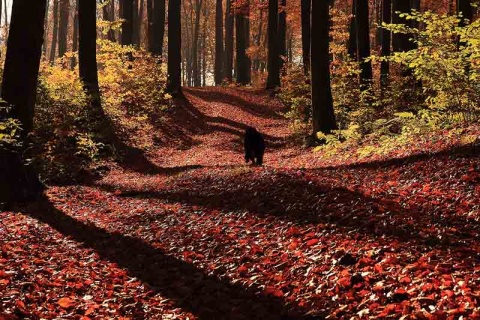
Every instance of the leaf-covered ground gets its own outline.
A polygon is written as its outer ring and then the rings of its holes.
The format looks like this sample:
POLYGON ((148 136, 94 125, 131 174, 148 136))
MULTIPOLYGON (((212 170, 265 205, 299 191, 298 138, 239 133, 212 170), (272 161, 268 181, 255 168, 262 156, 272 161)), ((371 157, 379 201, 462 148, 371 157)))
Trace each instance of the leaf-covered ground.
MULTIPOLYGON (((116 318, 143 319, 307 319, 342 318, 443 319, 480 318, 480 168, 478 143, 460 145, 447 134, 423 140, 388 157, 360 161, 353 156, 323 161, 321 155, 291 146, 287 121, 279 115, 282 105, 261 92, 232 89, 187 89, 187 101, 177 101, 168 118, 158 122, 153 136, 158 148, 116 166, 102 180, 82 185, 52 186, 41 201, 0 215, 0 319, 47 318, 92 319, 116 318), (264 133, 269 146, 264 168, 243 165, 241 136, 246 125, 252 125, 264 133)), ((478 127, 470 127, 468 134, 478 134, 478 127)))

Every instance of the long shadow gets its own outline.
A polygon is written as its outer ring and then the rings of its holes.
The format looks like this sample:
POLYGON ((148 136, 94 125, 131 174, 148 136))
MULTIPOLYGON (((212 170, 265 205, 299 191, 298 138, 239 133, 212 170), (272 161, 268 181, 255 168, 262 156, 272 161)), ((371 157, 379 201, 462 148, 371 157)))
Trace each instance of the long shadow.
MULTIPOLYGON (((456 242, 460 239, 467 241, 477 241, 480 236, 480 226, 459 215, 443 215, 440 209, 431 212, 418 208, 405 209, 396 201, 375 198, 344 188, 306 180, 293 170, 289 172, 276 172, 273 177, 263 181, 256 181, 248 177, 221 177, 216 179, 216 186, 212 186, 209 180, 196 179, 186 186, 176 186, 171 189, 158 191, 130 190, 121 190, 121 197, 157 198, 169 202, 204 207, 217 210, 234 211, 246 211, 261 215, 271 215, 288 220, 306 224, 331 223, 341 228, 370 236, 389 237, 404 242, 417 242, 418 244, 445 247, 455 247, 463 244, 456 242), (439 238, 440 227, 457 228, 455 234, 444 234, 439 238), (434 232, 431 228, 432 224, 438 227, 434 232), (223 186, 220 190, 217 185, 223 186)), ((98 186, 112 192, 116 188, 106 184, 98 186)))
MULTIPOLYGON (((212 117, 205 114, 198 110, 191 102, 188 98, 180 97, 173 100, 174 106, 168 115, 170 121, 162 121, 158 118, 154 117, 152 124, 164 139, 167 146, 177 147, 181 149, 187 149, 198 143, 191 137, 194 135, 205 135, 217 132, 220 132, 232 135, 239 139, 242 139, 244 132, 248 125, 220 116, 212 117)), ((285 144, 285 139, 264 134, 267 143, 269 148, 282 148, 285 144)))
MULTIPOLYGON (((208 102, 219 102, 231 104, 257 117, 272 119, 284 119, 284 117, 279 114, 269 105, 265 103, 259 103, 258 101, 245 99, 237 95, 229 93, 226 89, 220 90, 214 87, 210 87, 206 90, 201 88, 185 88, 186 93, 208 102)), ((253 91, 249 93, 253 97, 267 98, 261 96, 260 93, 266 93, 262 90, 257 92, 253 91)))
POLYGON ((162 250, 136 238, 116 233, 111 233, 92 224, 88 224, 77 220, 57 209, 48 199, 44 198, 29 208, 23 210, 25 214, 47 224, 65 236, 72 238, 97 252, 101 258, 117 264, 127 270, 129 274, 148 284, 151 289, 165 297, 173 300, 177 306, 196 315, 200 319, 302 319, 301 315, 292 310, 288 314, 283 299, 258 294, 259 289, 245 288, 239 285, 230 283, 227 279, 220 279, 214 275, 207 274, 193 265, 165 254, 162 250))

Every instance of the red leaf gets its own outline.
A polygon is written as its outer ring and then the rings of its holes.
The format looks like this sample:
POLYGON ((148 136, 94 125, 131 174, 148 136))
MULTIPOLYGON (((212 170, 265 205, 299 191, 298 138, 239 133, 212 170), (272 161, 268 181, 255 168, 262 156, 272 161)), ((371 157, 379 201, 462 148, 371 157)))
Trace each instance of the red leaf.
POLYGON ((59 299, 58 303, 62 308, 66 309, 70 308, 75 305, 75 302, 71 299, 67 297, 66 297, 59 299))
POLYGON ((312 239, 306 242, 307 246, 309 246, 309 247, 314 245, 320 242, 319 241, 318 239, 312 239))

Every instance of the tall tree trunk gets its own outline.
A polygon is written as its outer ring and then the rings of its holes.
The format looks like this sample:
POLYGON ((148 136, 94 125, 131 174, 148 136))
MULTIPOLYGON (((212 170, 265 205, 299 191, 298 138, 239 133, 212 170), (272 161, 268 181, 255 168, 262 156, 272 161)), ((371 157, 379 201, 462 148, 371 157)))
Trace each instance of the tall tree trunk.
POLYGON ((96 21, 96 1, 90 0, 79 0, 78 14, 79 22, 79 74, 89 98, 91 106, 95 108, 95 111, 99 111, 101 104, 99 87, 98 82, 98 78, 96 54, 96 40, 97 36, 96 21))
MULTIPOLYGON (((50 4, 50 0, 46 0, 46 12, 44 22, 44 34, 48 34, 48 25, 49 27, 48 21, 49 23, 48 15, 50 4)), ((47 53, 48 41, 47 37, 44 37, 44 40, 42 48, 42 53, 45 59, 47 58, 47 53)), ((2 11, 0 9, 0 18, 1 16, 2 11)), ((0 7, 2 3, 2 1, 1 0, 0 1, 0 7)))
POLYGON ((464 27, 467 23, 472 21, 473 15, 473 9, 472 5, 471 0, 457 0, 456 6, 457 8, 457 15, 462 15, 462 18, 459 24, 460 27, 464 27))
POLYGON ((357 21, 356 16, 357 0, 353 0, 352 5, 352 15, 349 27, 349 34, 348 49, 348 53, 349 57, 353 60, 357 60, 358 47, 357 40, 357 21))
POLYGON ((330 26, 329 7, 329 3, 325 1, 312 0, 311 23, 311 84, 312 92, 313 134, 315 137, 318 132, 322 132, 326 134, 337 128, 333 105, 333 101, 331 89, 330 76, 329 30, 330 26))
MULTIPOLYGON (((397 24, 407 24, 408 26, 408 21, 400 16, 403 13, 409 13, 411 10, 411 6, 409 1, 401 0, 392 0, 393 9, 392 7, 393 14, 392 17, 392 23, 397 24)), ((392 38, 392 47, 394 52, 403 52, 408 51, 414 48, 413 43, 409 40, 412 35, 399 33, 394 33, 392 38)))
MULTIPOLYGON (((112 23, 115 21, 114 0, 109 0, 109 3, 102 8, 102 10, 103 20, 112 23)), ((114 30, 110 28, 107 33, 107 39, 110 41, 115 42, 116 40, 115 34, 114 30)))
MULTIPOLYGON (((72 41, 72 52, 76 52, 78 55, 78 31, 79 25, 78 16, 79 0, 76 0, 75 10, 74 17, 74 25, 72 41)), ((71 62, 71 69, 74 69, 77 63, 77 59, 73 56, 71 62)))
POLYGON ((269 11, 268 22, 268 64, 267 66, 268 70, 267 89, 274 89, 280 86, 280 57, 279 52, 278 21, 278 0, 269 0, 268 7, 269 11))
POLYGON ((60 0, 60 12, 59 23, 58 46, 58 55, 60 58, 64 56, 67 51, 68 26, 69 22, 70 0, 60 0))
POLYGON ((311 39, 310 32, 311 28, 310 24, 311 18, 311 0, 301 0, 301 14, 302 36, 302 53, 304 72, 305 76, 309 74, 310 66, 310 49, 311 39))
POLYGON ((215 39, 215 83, 217 85, 221 85, 223 81, 224 53, 223 30, 223 5, 222 0, 216 0, 216 23, 215 30, 216 28, 215 39))
POLYGON ((167 91, 173 95, 181 95, 181 32, 182 34, 181 25, 181 2, 180 1, 169 1, 168 8, 169 15, 168 18, 168 67, 167 91))
MULTIPOLYGON (((25 141, 33 128, 34 109, 36 98, 36 94, 44 33, 44 22, 46 10, 46 0, 14 0, 12 6, 10 29, 7 44, 7 51, 5 61, 1 94, 3 100, 13 107, 8 114, 4 114, 0 116, 12 117, 20 121, 22 128, 22 137, 25 141)), ((23 154, 25 150, 9 150, 3 147, 0 151, 0 202, 3 208, 4 203, 8 204, 15 201, 35 200, 42 190, 42 185, 36 173, 29 167, 24 166, 23 154)))
MULTIPOLYGON (((264 15, 263 8, 260 8, 260 13, 258 25, 258 30, 256 35, 255 44, 260 50, 260 48, 262 43, 264 24, 264 15)), ((259 71, 261 62, 259 55, 258 54, 253 63, 253 69, 257 72, 259 71)), ((261 4, 263 5, 263 0, 261 0, 261 4)))
POLYGON ((50 52, 50 63, 54 63, 56 57, 56 53, 58 36, 58 26, 59 4, 59 0, 53 0, 53 25, 52 38, 50 52))
POLYGON ((139 0, 133 0, 133 7, 132 28, 132 42, 135 46, 135 47, 139 48, 140 42, 140 23, 141 23, 139 15, 139 0))
MULTIPOLYGON (((381 56, 385 58, 390 56, 391 50, 391 32, 385 28, 381 28, 381 56)), ((392 11, 391 0, 382 0, 382 23, 390 24, 392 20, 392 11)), ((388 79, 390 66, 388 61, 381 61, 381 77, 380 81, 382 89, 386 88, 388 84, 388 79)))
POLYGON ((46 7, 46 0, 40 0, 32 1, 30 0, 13 0, 10 29, 7 46, 1 94, 3 100, 12 105, 11 116, 21 121, 24 137, 33 130, 33 119, 39 68, 40 64, 44 32, 44 22, 46 7))
POLYGON ((278 15, 278 32, 279 44, 280 66, 279 65, 281 71, 283 68, 284 62, 287 56, 287 21, 286 4, 287 4, 286 0, 280 0, 281 4, 280 11, 278 15))
POLYGON ((201 86, 201 81, 199 65, 199 51, 198 49, 200 37, 199 36, 200 29, 201 11, 203 3, 203 0, 195 0, 195 15, 193 35, 192 55, 193 67, 193 74, 194 86, 201 86))
POLYGON ((152 53, 157 56, 161 57, 163 52, 163 46, 165 30, 165 19, 166 11, 165 0, 153 0, 153 39, 152 53))
POLYGON ((234 15, 232 9, 232 0, 226 0, 225 25, 225 66, 224 71, 226 80, 231 82, 233 78, 232 71, 233 73, 233 61, 234 39, 234 15))
POLYGON ((370 52, 369 11, 369 0, 356 0, 356 5, 355 16, 357 29, 356 32, 357 36, 358 54, 357 54, 361 72, 360 75, 360 79, 361 89, 364 90, 368 89, 371 83, 372 79, 372 68, 371 61, 365 61, 370 56, 370 52))
POLYGON ((122 6, 121 17, 124 21, 122 25, 121 42, 122 45, 133 45, 133 28, 134 6, 134 0, 121 0, 122 6))
POLYGON ((153 28, 154 24, 153 15, 153 0, 147 0, 146 6, 147 14, 147 37, 148 41, 147 48, 148 51, 153 54, 154 40, 154 36, 153 38, 154 33, 154 29, 153 28))
POLYGON ((247 50, 249 46, 250 30, 249 16, 249 12, 250 8, 249 1, 245 1, 247 2, 241 7, 237 8, 235 21, 236 19, 236 77, 237 83, 243 85, 248 85, 251 81, 251 63, 250 59, 247 54, 247 50))

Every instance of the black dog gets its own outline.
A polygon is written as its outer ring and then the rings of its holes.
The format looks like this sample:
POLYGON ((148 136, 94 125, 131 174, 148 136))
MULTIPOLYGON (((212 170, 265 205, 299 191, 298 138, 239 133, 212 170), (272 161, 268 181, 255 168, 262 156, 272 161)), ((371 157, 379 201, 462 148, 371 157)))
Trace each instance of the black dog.
POLYGON ((254 164, 259 165, 263 165, 263 159, 265 148, 265 144, 264 139, 260 133, 254 128, 248 127, 245 132, 244 140, 245 156, 245 160, 248 164, 250 160, 254 164))

